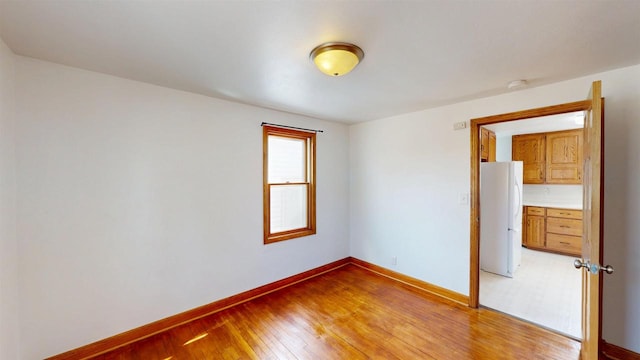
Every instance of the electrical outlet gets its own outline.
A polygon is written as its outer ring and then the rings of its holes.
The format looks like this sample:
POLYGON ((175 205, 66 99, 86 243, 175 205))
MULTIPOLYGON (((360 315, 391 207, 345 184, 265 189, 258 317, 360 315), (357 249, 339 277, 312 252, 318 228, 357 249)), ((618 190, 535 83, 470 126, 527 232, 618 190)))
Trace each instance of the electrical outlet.
POLYGON ((397 265, 397 256, 393 256, 391 260, 393 266, 394 264, 394 266, 397 265))
POLYGON ((454 123, 454 130, 461 130, 466 128, 467 126, 467 125, 466 121, 462 121, 464 122, 460 122, 454 123))

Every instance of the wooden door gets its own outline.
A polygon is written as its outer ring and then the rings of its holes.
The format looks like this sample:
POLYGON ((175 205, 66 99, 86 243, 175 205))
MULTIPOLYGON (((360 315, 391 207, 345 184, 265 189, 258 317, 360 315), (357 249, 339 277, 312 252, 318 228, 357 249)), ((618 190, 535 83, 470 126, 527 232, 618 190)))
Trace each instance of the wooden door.
POLYGON ((523 161, 523 184, 541 184, 545 182, 545 155, 546 151, 545 146, 545 138, 544 134, 530 134, 526 135, 519 135, 513 136, 512 146, 512 157, 513 161, 523 161))
MULTIPOLYGON (((602 229, 603 181, 602 150, 603 144, 603 106, 601 96, 601 81, 593 82, 587 101, 591 101, 591 107, 585 111, 584 142, 583 222, 584 230, 582 245, 582 263, 598 265, 602 264, 602 229)), ((581 359, 585 360, 598 359, 601 334, 601 271, 596 267, 595 271, 583 270, 583 313, 582 317, 583 321, 582 329, 583 335, 581 354, 581 359)))
POLYGON ((583 129, 572 130, 546 133, 546 183, 555 184, 582 184, 583 129))

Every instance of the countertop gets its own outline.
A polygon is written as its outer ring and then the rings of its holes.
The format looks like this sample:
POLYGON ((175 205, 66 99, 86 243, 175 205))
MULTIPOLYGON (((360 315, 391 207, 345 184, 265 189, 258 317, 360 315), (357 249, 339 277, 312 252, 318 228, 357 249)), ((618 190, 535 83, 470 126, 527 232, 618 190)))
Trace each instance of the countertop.
POLYGON ((524 201, 523 204, 525 206, 531 206, 551 208, 571 209, 578 210, 582 210, 582 204, 568 203, 550 202, 528 201, 524 201))

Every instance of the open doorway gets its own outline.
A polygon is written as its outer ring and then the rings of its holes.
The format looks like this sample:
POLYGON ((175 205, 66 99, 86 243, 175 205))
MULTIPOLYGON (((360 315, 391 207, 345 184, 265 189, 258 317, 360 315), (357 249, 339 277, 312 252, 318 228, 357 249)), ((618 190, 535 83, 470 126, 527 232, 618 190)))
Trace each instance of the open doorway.
POLYGON ((583 227, 581 258, 574 261, 573 265, 582 272, 581 306, 582 310, 582 322, 581 359, 597 359, 601 352, 602 315, 601 311, 602 295, 602 282, 601 278, 603 273, 612 273, 612 266, 602 266, 603 252, 603 226, 604 176, 603 155, 604 133, 604 99, 602 95, 602 85, 600 81, 594 81, 591 85, 586 100, 473 119, 470 123, 470 136, 471 154, 470 171, 471 175, 470 212, 470 269, 469 306, 476 309, 479 305, 480 255, 480 222, 482 215, 480 209, 480 130, 481 126, 552 115, 562 114, 584 110, 585 118, 583 131, 582 162, 583 203, 584 209, 582 217, 583 227))
POLYGON ((481 149, 485 138, 489 139, 489 157, 480 156, 480 192, 481 214, 479 296, 480 305, 517 317, 576 339, 581 339, 581 273, 570 266, 575 258, 581 258, 582 212, 582 132, 584 113, 579 111, 487 125, 480 127, 481 149), (510 172, 515 172, 512 180, 506 180, 510 172))

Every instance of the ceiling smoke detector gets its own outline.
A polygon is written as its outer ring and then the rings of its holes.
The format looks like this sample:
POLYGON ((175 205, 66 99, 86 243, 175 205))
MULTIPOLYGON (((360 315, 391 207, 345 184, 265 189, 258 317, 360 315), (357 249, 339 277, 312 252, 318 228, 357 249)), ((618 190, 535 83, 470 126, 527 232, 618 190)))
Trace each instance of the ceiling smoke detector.
POLYGON ((525 80, 512 80, 514 81, 510 81, 507 85, 507 88, 511 90, 518 89, 526 86, 527 85, 527 81, 525 80))

